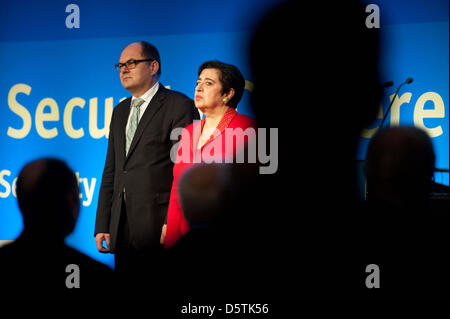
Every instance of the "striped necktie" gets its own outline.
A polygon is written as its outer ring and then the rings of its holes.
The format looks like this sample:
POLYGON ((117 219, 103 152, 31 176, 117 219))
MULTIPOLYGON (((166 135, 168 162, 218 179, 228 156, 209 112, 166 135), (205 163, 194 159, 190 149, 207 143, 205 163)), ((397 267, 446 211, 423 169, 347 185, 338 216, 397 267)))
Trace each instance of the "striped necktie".
POLYGON ((126 155, 127 155, 136 130, 138 125, 139 121, 140 106, 145 102, 143 99, 137 98, 133 100, 131 107, 133 113, 132 114, 129 121, 128 125, 128 129, 126 133, 126 155))

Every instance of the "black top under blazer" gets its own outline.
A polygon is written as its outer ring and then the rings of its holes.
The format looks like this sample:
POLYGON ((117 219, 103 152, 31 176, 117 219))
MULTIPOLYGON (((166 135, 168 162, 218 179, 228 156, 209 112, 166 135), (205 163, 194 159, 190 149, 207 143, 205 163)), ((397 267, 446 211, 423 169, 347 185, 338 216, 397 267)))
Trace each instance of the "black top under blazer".
POLYGON ((159 244, 162 227, 166 217, 173 178, 173 163, 170 158, 171 147, 179 141, 170 139, 170 134, 174 128, 184 128, 200 117, 199 113, 195 107, 193 101, 182 93, 166 89, 161 83, 157 92, 149 104, 138 125, 127 156, 125 154, 126 127, 130 111, 131 97, 121 102, 114 108, 110 125, 108 148, 99 195, 94 236, 98 233, 109 233, 111 237, 111 253, 115 250, 117 241, 123 193, 124 188, 126 192, 126 209, 132 245, 137 249, 145 249, 159 244))

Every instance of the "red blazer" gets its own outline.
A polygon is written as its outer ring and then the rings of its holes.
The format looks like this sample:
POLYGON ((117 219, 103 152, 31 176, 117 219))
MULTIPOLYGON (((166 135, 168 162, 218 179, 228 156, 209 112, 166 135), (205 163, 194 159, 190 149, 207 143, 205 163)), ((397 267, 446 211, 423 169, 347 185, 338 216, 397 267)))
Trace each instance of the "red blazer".
POLYGON ((196 164, 205 162, 209 163, 214 159, 216 164, 219 161, 225 163, 226 158, 234 156, 248 145, 248 139, 241 136, 250 131, 244 132, 247 128, 253 128, 255 133, 254 138, 256 138, 256 125, 253 119, 245 115, 238 114, 235 110, 230 108, 225 114, 219 123, 216 131, 204 145, 197 151, 198 140, 202 132, 205 120, 195 122, 184 129, 180 141, 178 148, 177 159, 173 169, 173 174, 174 178, 172 186, 167 218, 167 226, 164 247, 168 248, 174 245, 189 230, 189 226, 183 214, 179 200, 178 191, 178 184, 181 177, 184 172, 196 164), (229 138, 231 133, 228 129, 239 129, 232 132, 238 138, 229 138))

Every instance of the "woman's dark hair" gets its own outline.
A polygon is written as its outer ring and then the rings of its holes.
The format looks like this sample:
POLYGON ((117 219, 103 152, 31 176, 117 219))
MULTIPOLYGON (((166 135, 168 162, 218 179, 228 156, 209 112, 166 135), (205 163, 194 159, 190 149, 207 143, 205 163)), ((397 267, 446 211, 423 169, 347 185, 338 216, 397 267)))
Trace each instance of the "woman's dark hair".
POLYGON ((138 41, 137 43, 141 44, 142 49, 142 53, 143 57, 148 58, 150 58, 158 62, 159 66, 159 68, 157 74, 159 77, 161 74, 161 62, 159 53, 156 47, 153 45, 145 41, 138 41))
POLYGON ((232 98, 228 101, 227 106, 231 107, 236 109, 238 104, 242 97, 245 87, 245 80, 243 76, 237 67, 233 65, 224 63, 216 60, 214 61, 209 61, 205 62, 200 66, 198 72, 199 76, 204 69, 215 69, 219 70, 219 80, 222 86, 222 94, 228 93, 232 87, 235 92, 232 98))

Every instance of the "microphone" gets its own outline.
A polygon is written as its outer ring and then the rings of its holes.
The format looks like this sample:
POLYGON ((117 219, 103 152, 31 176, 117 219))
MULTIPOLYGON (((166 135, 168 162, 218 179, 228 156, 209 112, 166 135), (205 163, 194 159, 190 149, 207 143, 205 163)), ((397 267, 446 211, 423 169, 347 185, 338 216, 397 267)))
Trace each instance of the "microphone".
MULTIPOLYGON (((404 84, 409 84, 413 82, 413 78, 409 77, 411 78, 405 79, 407 80, 402 83, 401 83, 397 89, 393 98, 385 114, 379 127, 379 129, 381 129, 388 114, 392 106, 394 101, 397 96, 400 89, 404 84)), ((387 84, 385 83, 389 83, 392 82, 393 85, 393 82, 391 81, 387 82, 385 82, 383 86, 387 84)))

